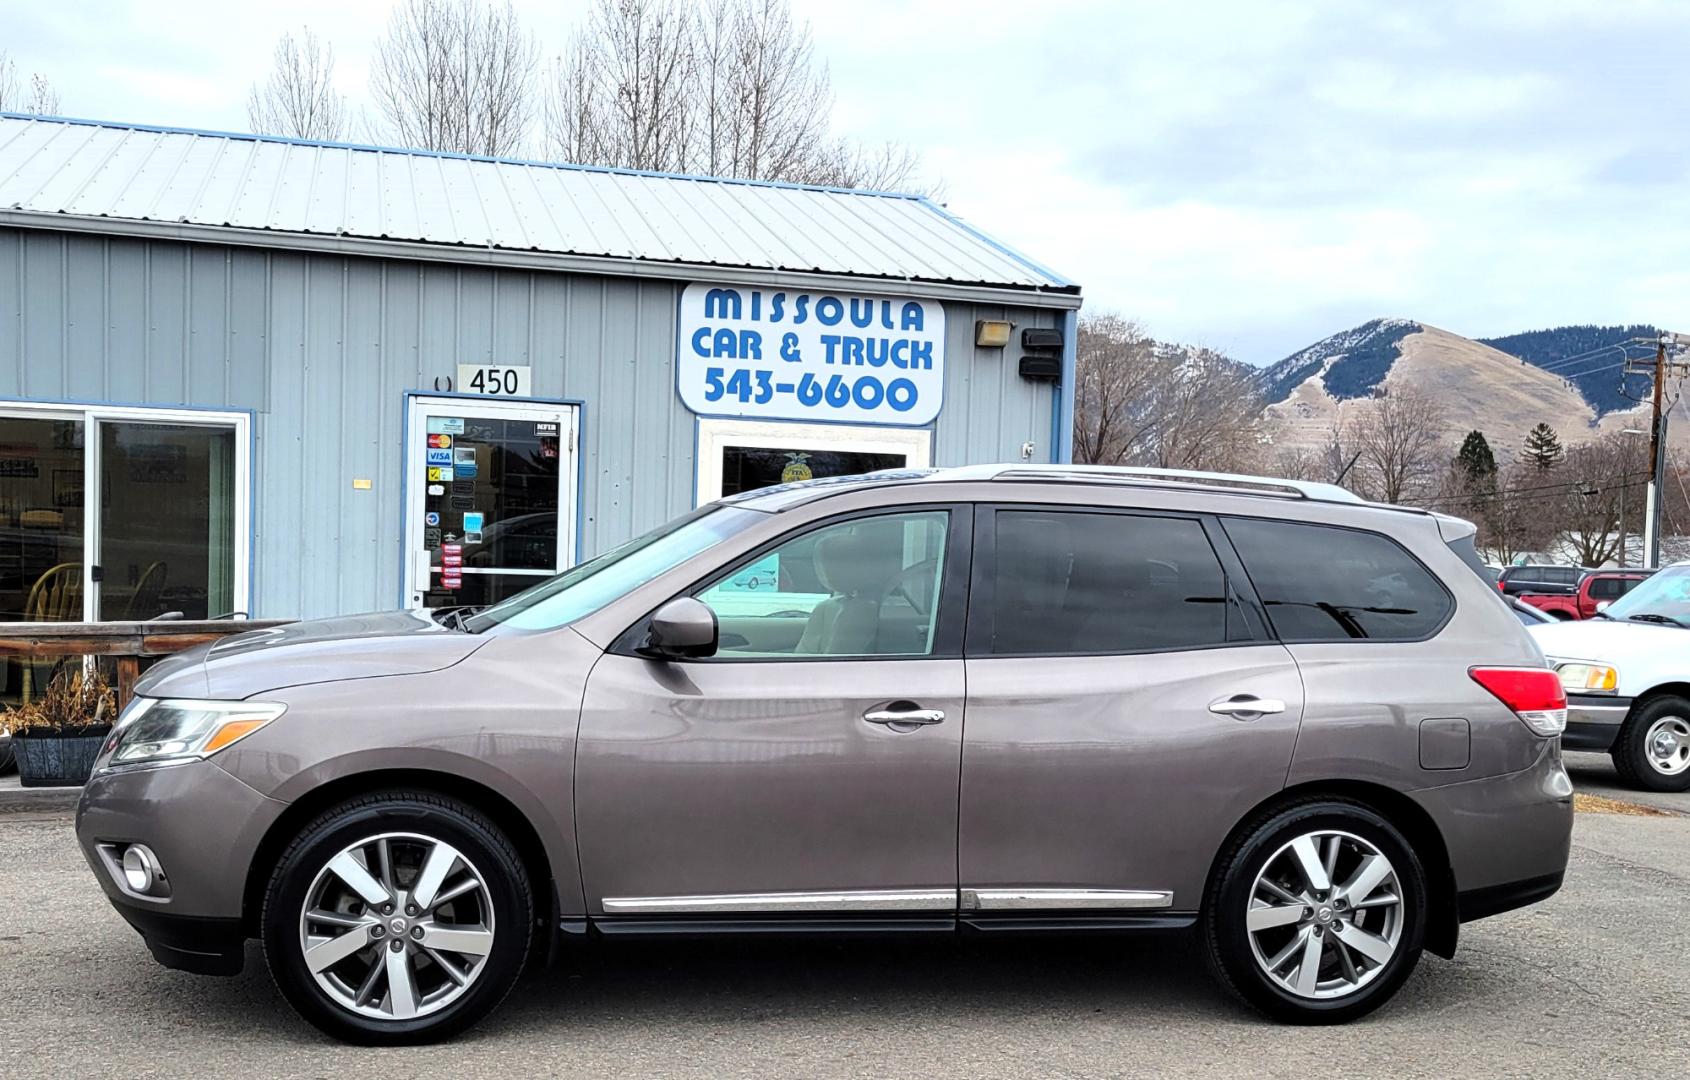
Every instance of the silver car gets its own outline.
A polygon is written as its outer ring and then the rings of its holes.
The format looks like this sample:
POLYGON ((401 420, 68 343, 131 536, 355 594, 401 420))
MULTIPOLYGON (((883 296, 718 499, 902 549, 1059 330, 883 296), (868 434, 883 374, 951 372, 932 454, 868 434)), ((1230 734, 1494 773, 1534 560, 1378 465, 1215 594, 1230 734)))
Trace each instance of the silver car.
POLYGON ((215 975, 241 970, 245 940, 257 937, 283 994, 308 1021, 345 1040, 390 1044, 446 1037, 489 1013, 528 964, 595 934, 1022 932, 1194 928, 1218 980, 1247 1004, 1281 1021, 1328 1023, 1360 1017, 1393 996, 1426 950, 1452 956, 1460 923, 1545 899, 1561 886, 1569 851, 1573 793, 1560 759, 1563 689, 1472 553, 1472 526, 1445 516, 1363 503, 1336 487, 1211 474, 998 466, 876 474, 763 489, 708 505, 498 605, 439 623, 420 611, 345 617, 244 634, 153 667, 111 736, 78 810, 77 835, 99 883, 162 964, 215 975))

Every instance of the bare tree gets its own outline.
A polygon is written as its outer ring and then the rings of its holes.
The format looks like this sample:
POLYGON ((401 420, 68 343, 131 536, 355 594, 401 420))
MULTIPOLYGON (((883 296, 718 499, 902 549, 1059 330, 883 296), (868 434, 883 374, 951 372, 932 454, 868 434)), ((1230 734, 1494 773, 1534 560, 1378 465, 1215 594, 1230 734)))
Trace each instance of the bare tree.
POLYGON ((917 172, 918 156, 898 144, 870 148, 828 135, 833 99, 827 69, 816 59, 808 24, 794 21, 784 0, 597 0, 586 22, 548 70, 544 127, 548 151, 565 159, 583 163, 853 187, 908 187, 917 172))
POLYGON ((265 83, 253 85, 249 93, 247 109, 250 129, 255 133, 313 140, 340 140, 346 133, 348 114, 346 98, 333 88, 334 55, 332 46, 322 41, 308 28, 303 28, 299 39, 288 33, 278 41, 274 54, 274 68, 265 83))
POLYGON ((690 11, 676 0, 600 0, 583 27, 572 38, 568 50, 555 61, 549 74, 544 123, 548 150, 572 162, 679 172, 691 165, 692 86, 695 24, 690 11))
POLYGON ((1111 314, 1087 315, 1081 318, 1076 344, 1075 460, 1088 463, 1147 465, 1174 468, 1237 468, 1256 454, 1260 399, 1252 373, 1211 350, 1162 347, 1149 338, 1138 324, 1111 314))
POLYGON ((1445 426, 1435 401, 1416 386, 1397 386, 1366 402, 1345 421, 1345 437, 1360 454, 1354 484, 1381 502, 1398 503, 1432 496, 1441 462, 1446 456, 1441 446, 1445 426))
MULTIPOLYGON (((1570 447, 1552 473, 1563 486, 1550 489, 1539 504, 1558 531, 1558 538, 1579 566, 1598 567, 1617 558, 1620 551, 1622 512, 1630 519, 1643 503, 1648 456, 1640 444, 1615 435, 1600 439, 1570 447)), ((1539 471, 1540 484, 1545 473, 1539 471)))
POLYGON ((58 93, 42 73, 32 73, 26 81, 20 82, 16 65, 4 51, 0 51, 0 111, 40 115, 60 115, 61 101, 58 93))
POLYGON ((539 51, 532 36, 521 25, 508 1, 502 7, 479 0, 403 0, 394 10, 386 37, 378 43, 371 71, 371 93, 398 141, 421 148, 496 156, 517 154, 525 145, 532 116, 532 92, 539 51))

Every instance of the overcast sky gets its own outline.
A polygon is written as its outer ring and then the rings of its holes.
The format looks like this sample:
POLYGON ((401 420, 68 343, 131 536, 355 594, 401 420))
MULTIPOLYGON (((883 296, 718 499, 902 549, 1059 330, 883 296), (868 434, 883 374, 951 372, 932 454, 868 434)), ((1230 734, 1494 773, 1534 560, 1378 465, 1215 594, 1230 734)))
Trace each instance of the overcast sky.
MULTIPOLYGON (((1575 322, 1647 322, 1690 331, 1690 123, 1690 3, 1631 0, 1443 0, 1179 2, 795 0, 834 76, 837 130, 873 141, 896 139, 918 148, 951 209, 1081 283, 1089 306, 1140 318, 1157 337, 1203 343, 1260 364, 1372 316, 1406 316, 1474 337, 1575 322)), ((305 23, 336 43, 339 82, 355 101, 364 100, 369 47, 385 26, 390 0, 300 0, 270 3, 0 0, 1 43, 22 70, 48 74, 72 116, 242 130, 246 92, 280 34, 305 23)), ((550 50, 563 41, 586 0, 519 0, 516 7, 550 50)))

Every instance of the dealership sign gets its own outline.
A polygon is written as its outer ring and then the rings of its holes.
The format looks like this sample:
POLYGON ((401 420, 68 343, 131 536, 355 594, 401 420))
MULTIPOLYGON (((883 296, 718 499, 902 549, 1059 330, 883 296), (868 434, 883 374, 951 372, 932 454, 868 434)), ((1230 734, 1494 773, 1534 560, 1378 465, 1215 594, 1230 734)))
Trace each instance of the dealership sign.
POLYGON ((931 423, 941 408, 944 385, 944 310, 939 302, 865 295, 694 284, 682 291, 676 359, 678 388, 683 403, 695 413, 717 416, 915 426, 931 423))

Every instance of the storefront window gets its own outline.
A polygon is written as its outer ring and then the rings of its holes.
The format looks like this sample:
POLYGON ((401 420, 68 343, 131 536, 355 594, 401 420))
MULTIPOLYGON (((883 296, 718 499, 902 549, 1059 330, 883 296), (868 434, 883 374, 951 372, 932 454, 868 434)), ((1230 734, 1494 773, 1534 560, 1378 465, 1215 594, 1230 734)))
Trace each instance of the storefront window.
POLYGON ((84 498, 84 423, 79 420, 7 416, 0 413, 0 622, 80 620, 83 616, 84 498))

